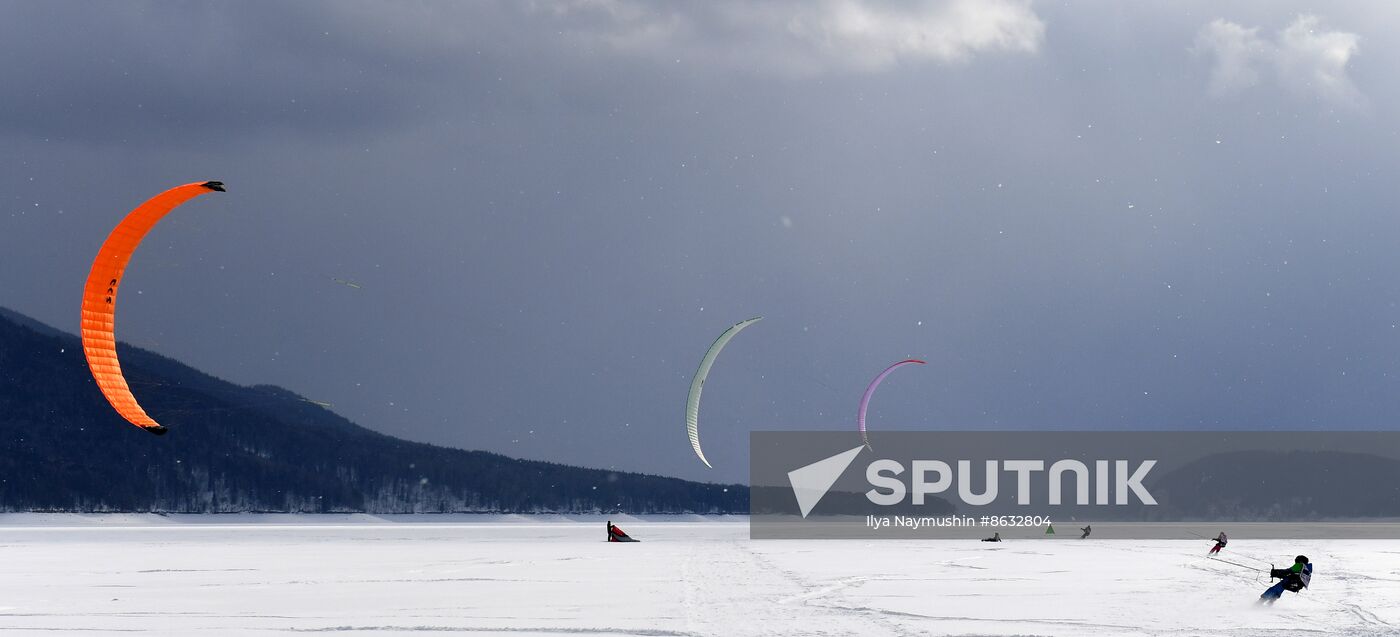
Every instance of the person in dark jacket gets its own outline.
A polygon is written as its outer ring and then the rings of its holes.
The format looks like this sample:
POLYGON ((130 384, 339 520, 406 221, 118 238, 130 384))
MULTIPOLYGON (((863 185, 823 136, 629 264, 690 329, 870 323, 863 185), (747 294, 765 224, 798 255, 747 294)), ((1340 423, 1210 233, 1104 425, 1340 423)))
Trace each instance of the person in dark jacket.
POLYGON ((981 541, 986 542, 1000 542, 1002 541, 1000 537, 999 532, 995 532, 993 537, 987 538, 982 539, 981 541))
POLYGON ((1082 532, 1081 539, 1086 539, 1091 533, 1092 529, 1091 525, 1081 528, 1082 532))
POLYGON ((1215 539, 1216 544, 1212 547, 1208 553, 1208 556, 1217 554, 1227 545, 1228 539, 1225 533, 1222 530, 1215 539))
POLYGON ((1313 566, 1306 556, 1300 555, 1295 558, 1295 563, 1287 569, 1271 568, 1270 573, 1271 579, 1277 578, 1281 580, 1262 593, 1260 597, 1260 603, 1272 604, 1280 598, 1284 591, 1298 592, 1309 586, 1313 570, 1313 566))

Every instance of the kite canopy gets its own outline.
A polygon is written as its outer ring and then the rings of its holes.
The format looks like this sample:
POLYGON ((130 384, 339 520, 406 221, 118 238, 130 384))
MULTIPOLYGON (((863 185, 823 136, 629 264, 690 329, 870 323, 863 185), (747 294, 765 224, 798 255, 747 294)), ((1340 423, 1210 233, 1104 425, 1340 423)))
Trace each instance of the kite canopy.
POLYGON ((891 373, 896 369, 905 365, 916 364, 924 365, 925 361, 914 359, 907 359, 889 366, 872 380, 865 391, 860 401, 858 413, 858 424, 863 443, 868 448, 870 447, 866 427, 866 414, 869 403, 878 385, 891 373))
POLYGON ((129 422, 156 435, 166 434, 167 429, 152 419, 137 402, 122 374, 117 356, 114 329, 114 317, 117 293, 125 270, 135 250, 145 236, 166 214, 186 201, 210 192, 225 192, 223 182, 207 181, 178 186, 157 195, 131 211, 114 229, 99 250, 85 284, 81 313, 81 337, 85 356, 93 377, 104 396, 116 411, 129 422))
POLYGON ((712 468, 701 449, 698 432, 698 416, 700 399, 705 381, 719 353, 730 340, 744 328, 762 319, 762 317, 754 317, 733 325, 722 333, 705 354, 690 386, 685 415, 688 436, 692 447, 699 459, 708 467, 712 468))

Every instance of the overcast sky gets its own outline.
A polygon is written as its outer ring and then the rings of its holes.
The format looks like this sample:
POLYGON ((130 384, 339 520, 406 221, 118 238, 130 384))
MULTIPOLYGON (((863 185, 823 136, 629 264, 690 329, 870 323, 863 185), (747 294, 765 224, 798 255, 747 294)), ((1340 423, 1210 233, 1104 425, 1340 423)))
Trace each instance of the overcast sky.
POLYGON ((852 429, 864 384, 889 363, 911 356, 930 362, 892 374, 871 404, 870 430, 961 428, 1364 428, 1400 426, 1400 118, 1400 7, 1393 3, 893 1, 535 2, 0 3, 0 304, 76 332, 82 284, 96 248, 127 210, 170 185, 223 179, 230 192, 198 199, 166 219, 139 250, 122 288, 117 336, 241 384, 282 384, 370 428, 406 438, 525 457, 710 480, 745 480, 750 429, 852 429), (684 432, 685 391, 705 349, 731 323, 764 315, 725 349, 707 383, 699 432, 713 471, 695 459, 684 432))

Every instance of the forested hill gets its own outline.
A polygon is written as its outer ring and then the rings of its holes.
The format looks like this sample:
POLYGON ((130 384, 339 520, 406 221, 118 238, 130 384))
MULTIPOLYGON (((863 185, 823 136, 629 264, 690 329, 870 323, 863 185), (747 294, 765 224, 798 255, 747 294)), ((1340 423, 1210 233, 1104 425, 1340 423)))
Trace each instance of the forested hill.
POLYGON ((171 425, 169 434, 159 438, 129 425, 108 406, 89 376, 78 339, 11 311, 0 309, 0 511, 36 510, 202 512, 520 512, 747 513, 749 491, 744 486, 704 484, 663 477, 580 468, 410 442, 367 430, 285 389, 269 386, 239 387, 142 349, 120 345, 124 373, 152 416, 171 425))

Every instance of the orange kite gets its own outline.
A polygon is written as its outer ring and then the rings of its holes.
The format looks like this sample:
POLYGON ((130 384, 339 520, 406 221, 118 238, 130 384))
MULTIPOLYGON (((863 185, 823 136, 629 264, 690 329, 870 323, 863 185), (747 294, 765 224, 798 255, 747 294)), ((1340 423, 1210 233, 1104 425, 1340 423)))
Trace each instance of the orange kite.
POLYGON ((136 248, 147 233, 169 212, 183 203, 208 192, 225 192, 224 184, 218 181, 208 181, 178 186, 153 197, 130 212, 109 235, 97 254, 85 285, 81 314, 81 336, 85 356, 91 372, 102 393, 115 410, 129 422, 157 436, 168 431, 148 415, 136 400, 122 374, 117 356, 114 332, 114 315, 117 292, 125 270, 136 248))

